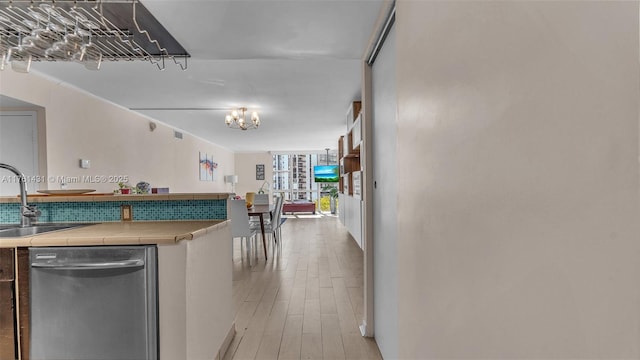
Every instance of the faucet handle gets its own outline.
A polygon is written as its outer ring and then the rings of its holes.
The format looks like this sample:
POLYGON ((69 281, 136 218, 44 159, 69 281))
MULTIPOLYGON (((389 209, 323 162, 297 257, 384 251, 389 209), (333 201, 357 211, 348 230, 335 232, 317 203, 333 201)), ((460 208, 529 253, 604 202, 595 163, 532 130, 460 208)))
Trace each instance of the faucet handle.
POLYGON ((26 217, 35 218, 36 218, 41 215, 41 211, 34 205, 28 205, 22 208, 22 215, 26 217))

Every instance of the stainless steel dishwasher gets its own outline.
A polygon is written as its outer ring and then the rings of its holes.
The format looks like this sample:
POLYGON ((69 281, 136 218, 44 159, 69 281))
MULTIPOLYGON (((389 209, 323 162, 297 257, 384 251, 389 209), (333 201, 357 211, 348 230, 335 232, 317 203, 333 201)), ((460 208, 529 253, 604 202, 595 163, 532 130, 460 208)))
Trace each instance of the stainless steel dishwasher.
POLYGON ((30 248, 30 320, 31 330, 30 353, 33 360, 57 359, 78 360, 153 360, 158 359, 157 255, 156 246, 97 246, 93 247, 56 247, 30 248))

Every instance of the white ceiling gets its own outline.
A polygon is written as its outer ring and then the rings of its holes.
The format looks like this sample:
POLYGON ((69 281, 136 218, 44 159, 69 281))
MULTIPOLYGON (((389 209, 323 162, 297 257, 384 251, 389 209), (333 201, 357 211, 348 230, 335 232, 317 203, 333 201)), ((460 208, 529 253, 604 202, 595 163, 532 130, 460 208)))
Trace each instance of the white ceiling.
POLYGON ((186 72, 171 62, 166 64, 166 70, 160 71, 149 62, 104 62, 100 71, 90 71, 76 63, 33 63, 32 70, 68 83, 127 108, 161 108, 165 110, 138 110, 143 114, 236 152, 267 151, 303 151, 337 147, 337 138, 346 131, 345 115, 349 103, 360 98, 361 64, 367 44, 382 5, 382 0, 231 0, 227 1, 143 0, 142 2, 191 55, 186 72), (225 110, 167 110, 188 108, 225 109, 240 105, 259 110, 262 124, 258 130, 244 131, 228 129, 224 123, 225 110))

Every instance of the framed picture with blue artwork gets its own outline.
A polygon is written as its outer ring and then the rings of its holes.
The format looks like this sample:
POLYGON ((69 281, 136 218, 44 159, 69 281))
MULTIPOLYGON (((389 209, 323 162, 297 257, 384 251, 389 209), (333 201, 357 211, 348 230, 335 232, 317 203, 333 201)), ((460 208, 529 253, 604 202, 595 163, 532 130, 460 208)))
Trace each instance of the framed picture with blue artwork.
POLYGON ((214 161, 213 155, 209 155, 205 153, 199 152, 199 181, 216 181, 216 175, 217 171, 218 163, 214 161))

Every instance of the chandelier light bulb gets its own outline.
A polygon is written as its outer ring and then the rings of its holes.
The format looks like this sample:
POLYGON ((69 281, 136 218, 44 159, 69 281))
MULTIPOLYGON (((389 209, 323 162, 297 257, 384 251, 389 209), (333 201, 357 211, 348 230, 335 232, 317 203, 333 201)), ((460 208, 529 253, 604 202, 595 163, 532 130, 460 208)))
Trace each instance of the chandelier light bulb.
POLYGON ((232 120, 232 116, 227 114, 225 117, 225 122, 227 126, 231 125, 233 118, 232 120))
POLYGON ((237 110, 233 109, 235 110, 232 110, 231 115, 234 120, 238 120, 239 115, 237 110))

